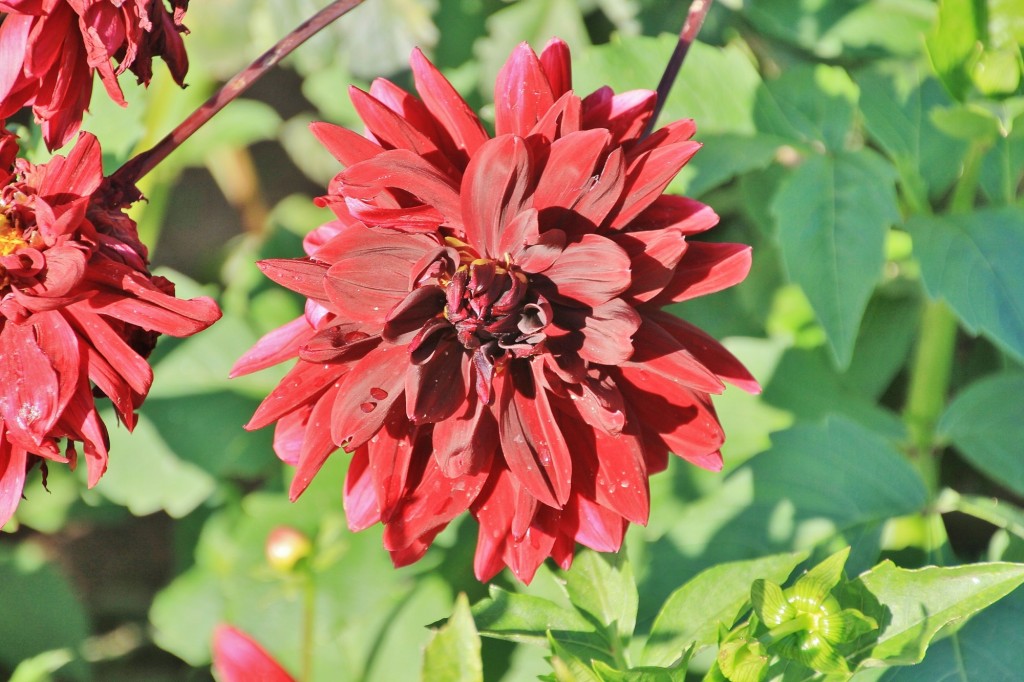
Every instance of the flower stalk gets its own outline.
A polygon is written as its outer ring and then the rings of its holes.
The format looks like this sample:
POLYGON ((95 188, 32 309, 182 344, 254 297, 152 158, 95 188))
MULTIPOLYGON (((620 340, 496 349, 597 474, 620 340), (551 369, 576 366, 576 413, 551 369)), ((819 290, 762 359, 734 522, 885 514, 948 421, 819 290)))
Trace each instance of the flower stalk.
POLYGON ((109 181, 114 188, 130 189, 143 177, 151 171, 172 152, 228 104, 246 91, 268 71, 315 34, 362 3, 364 0, 335 0, 296 28, 248 66, 232 78, 173 130, 152 148, 137 155, 128 161, 111 176, 109 181))
POLYGON ((691 46, 700 31, 713 0, 694 0, 690 6, 676 46, 667 64, 656 90, 657 96, 654 112, 644 132, 644 137, 650 134, 654 129, 668 95, 676 79, 691 46))

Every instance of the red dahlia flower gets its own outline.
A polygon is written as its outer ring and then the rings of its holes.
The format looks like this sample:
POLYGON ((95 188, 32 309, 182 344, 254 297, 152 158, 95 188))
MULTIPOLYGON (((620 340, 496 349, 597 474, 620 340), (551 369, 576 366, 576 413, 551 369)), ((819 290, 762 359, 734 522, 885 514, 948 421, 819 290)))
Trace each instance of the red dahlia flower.
POLYGON ((152 77, 152 60, 156 55, 163 58, 176 82, 181 86, 189 66, 181 36, 186 30, 182 23, 188 0, 170 0, 171 11, 164 4, 164 0, 0 0, 0 119, 6 118, 25 106, 32 106, 37 121, 42 125, 44 139, 49 149, 62 148, 77 132, 91 97, 94 71, 98 73, 110 97, 121 106, 126 105, 118 80, 120 73, 130 69, 141 83, 148 84, 152 77))
POLYGON ((641 138, 655 103, 655 92, 635 91, 616 95, 606 87, 582 99, 572 91, 567 45, 553 40, 539 57, 522 43, 499 74, 495 95, 496 137, 490 138, 462 98, 420 52, 413 53, 412 70, 421 100, 381 79, 367 92, 352 88, 352 100, 367 129, 366 138, 330 124, 314 124, 313 132, 347 169, 334 178, 323 201, 339 218, 309 235, 306 259, 264 261, 259 265, 270 278, 308 297, 306 315, 263 338, 235 367, 237 375, 299 356, 291 372, 262 404, 247 428, 276 423, 275 448, 282 459, 298 467, 290 495, 297 498, 331 452, 341 445, 353 455, 345 487, 345 506, 353 530, 384 522, 384 543, 397 566, 416 561, 448 522, 468 509, 480 524, 475 573, 485 581, 506 565, 527 582, 547 555, 568 567, 577 541, 600 551, 617 551, 629 521, 646 524, 649 510, 648 475, 666 468, 668 451, 707 469, 719 469, 723 434, 708 394, 722 392, 722 378, 753 392, 758 384, 732 355, 701 330, 659 309, 664 305, 717 291, 743 280, 750 266, 749 246, 689 240, 718 222, 710 208, 687 198, 661 195, 667 184, 697 150, 692 121, 679 121, 641 138))
POLYGON ((105 471, 107 460, 107 433, 95 407, 94 395, 106 395, 129 430, 135 425, 134 410, 143 402, 152 381, 152 371, 145 359, 160 333, 184 337, 206 328, 221 315, 212 299, 176 300, 172 282, 148 273, 145 248, 138 240, 134 224, 124 213, 103 203, 101 152, 95 137, 83 133, 67 157, 56 156, 46 164, 34 165, 16 157, 15 137, 0 127, 0 527, 8 521, 20 501, 27 470, 37 463, 49 461, 77 463, 76 441, 82 443, 91 487, 105 471), (67 440, 62 454, 60 440, 67 440))

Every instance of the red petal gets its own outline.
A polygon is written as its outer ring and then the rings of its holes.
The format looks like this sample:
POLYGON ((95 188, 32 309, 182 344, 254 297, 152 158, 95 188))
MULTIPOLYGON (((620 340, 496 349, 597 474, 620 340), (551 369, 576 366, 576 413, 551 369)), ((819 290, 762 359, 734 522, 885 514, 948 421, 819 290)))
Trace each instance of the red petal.
POLYGON ((629 232, 669 229, 679 230, 683 235, 691 235, 703 232, 715 226, 719 219, 716 213, 708 206, 698 201, 686 197, 671 195, 664 195, 660 197, 632 221, 629 228, 629 232))
POLYGON ((262 402, 250 420, 245 426, 248 431, 262 428, 304 404, 313 402, 321 392, 337 380, 346 371, 343 365, 299 361, 262 402))
POLYGON ((569 244, 543 274, 553 285, 558 297, 571 304, 580 304, 587 307, 598 307, 627 290, 630 285, 630 259, 626 252, 610 239, 594 234, 587 234, 578 242, 569 244))
POLYGON ((637 436, 627 433, 616 436, 608 435, 604 431, 591 428, 577 420, 565 417, 561 421, 567 439, 577 458, 577 486, 582 494, 630 521, 643 525, 647 523, 649 507, 648 477, 642 444, 637 436))
POLYGON ((674 144, 658 147, 631 160, 626 175, 625 187, 623 191, 624 202, 609 225, 614 229, 622 229, 658 198, 679 171, 700 148, 700 143, 692 142, 681 142, 674 144))
POLYGON ((343 127, 323 122, 312 122, 309 129, 321 143, 343 166, 347 167, 374 157, 385 150, 374 142, 358 134, 343 127))
POLYGON ((273 441, 273 448, 278 457, 284 462, 293 466, 297 466, 299 459, 307 421, 312 409, 312 404, 305 404, 280 417, 275 425, 273 441))
MULTIPOLYGON (((60 387, 57 374, 46 352, 37 342, 35 326, 31 324, 16 324, 7 320, 0 332, 0 357, 4 358, 0 365, 0 415, 6 423, 8 435, 26 447, 38 446, 48 434, 60 415, 59 406, 60 387)), ((78 377, 68 377, 73 383, 78 377)))
POLYGON ((396 402, 392 407, 383 426, 367 443, 369 462, 376 498, 379 517, 384 523, 388 522, 405 492, 414 449, 417 444, 418 428, 407 421, 402 404, 396 402))
POLYGON ((532 205, 539 210, 551 207, 573 209, 581 197, 591 189, 599 162, 604 155, 611 138, 606 130, 587 130, 568 134, 554 141, 550 147, 550 151, 534 195, 532 205))
POLYGON ((569 336, 552 341, 553 346, 560 347, 560 352, 571 353, 574 349, 584 360, 603 365, 618 365, 629 359, 634 354, 634 343, 632 337, 641 324, 641 317, 631 306, 619 299, 613 299, 593 309, 576 309, 560 306, 556 308, 555 324, 560 328, 574 331, 569 336))
POLYGON ((554 99, 548 79, 536 55, 526 42, 519 44, 500 71, 497 78, 494 93, 496 134, 500 136, 511 133, 521 137, 528 136, 534 126, 554 103, 554 99))
POLYGON ((557 98, 572 89, 571 57, 568 45, 560 39, 552 37, 546 45, 540 55, 539 59, 550 85, 552 93, 557 98))
POLYGON ((11 15, 5 17, 0 26, 0 102, 5 101, 23 71, 23 62, 26 54, 29 34, 33 20, 31 16, 11 15))
POLYGON ((495 576, 504 566, 504 546, 509 537, 512 517, 514 513, 515 484, 508 470, 502 467, 494 470, 487 483, 472 506, 473 512, 479 523, 478 539, 474 560, 474 572, 479 581, 486 582, 495 576))
POLYGON ((564 136, 581 130, 581 99, 570 90, 564 94, 547 110, 530 131, 528 138, 536 137, 550 143, 564 136))
POLYGON ((662 311, 657 311, 649 314, 650 319, 656 322, 668 332, 702 364, 719 377, 752 394, 758 394, 762 391, 760 385, 738 359, 715 339, 699 328, 683 320, 662 311))
POLYGON ((462 184, 462 215, 467 241, 476 248, 481 257, 501 257, 497 250, 501 235, 510 221, 528 207, 528 195, 531 189, 531 162, 528 148, 523 139, 512 135, 506 135, 489 141, 482 145, 468 166, 462 184))
POLYGON ((749 272, 752 261, 752 247, 743 244, 700 242, 690 242, 686 253, 677 268, 672 279, 655 299, 655 303, 663 305, 668 302, 679 302, 720 291, 743 281, 749 272))
POLYGON ((335 443, 342 444, 349 451, 362 445, 378 432, 385 422, 392 404, 403 395, 405 380, 409 366, 409 347, 383 344, 373 350, 351 367, 343 382, 332 413, 332 436, 335 443))
POLYGON ((226 625, 220 625, 215 629, 213 644, 213 668, 223 682, 294 682, 293 678, 254 640, 239 630, 226 625))
POLYGON ((435 459, 431 457, 426 461, 426 469, 418 485, 403 496, 398 507, 385 527, 383 541, 386 550, 395 551, 403 549, 421 537, 444 527, 453 519, 467 510, 482 490, 490 471, 485 467, 478 471, 455 479, 449 478, 442 472, 435 459))
POLYGON ((643 323, 634 336, 635 353, 628 361, 620 364, 621 369, 636 385, 652 392, 661 392, 645 386, 648 381, 656 382, 659 386, 667 384, 673 385, 675 390, 682 388, 718 394, 724 390, 724 386, 714 373, 706 367, 684 346, 649 317, 645 316, 643 323))
POLYGON ((103 178, 102 163, 102 155, 97 137, 89 133, 83 133, 66 158, 58 155, 39 168, 45 168, 43 177, 39 183, 39 194, 44 197, 56 195, 74 195, 85 197, 92 195, 99 186, 103 178))
POLYGON ((373 96, 353 86, 349 90, 353 105, 369 131, 385 148, 409 150, 418 156, 424 157, 443 166, 447 165, 447 160, 433 140, 373 96))
POLYGON ((340 317, 361 323, 367 333, 379 333, 391 309, 405 298, 411 290, 410 276, 412 267, 425 253, 436 248, 437 242, 427 236, 380 231, 358 226, 337 237, 330 243, 339 253, 338 259, 327 272, 324 287, 340 317))
POLYGON ((341 382, 337 382, 323 393, 314 405, 307 421, 297 466, 289 491, 289 499, 294 502, 309 485, 326 460, 338 447, 331 439, 331 413, 338 394, 341 382))
POLYGON ((449 82, 427 59, 417 47, 413 52, 410 61, 417 90, 427 107, 468 160, 489 137, 476 115, 449 82))
POLYGON ((145 396, 148 392, 153 380, 153 372, 148 362, 126 343, 120 334, 112 328, 105 317, 86 310, 83 306, 71 306, 63 312, 75 325, 81 334, 109 363, 136 393, 145 396))
POLYGON ((294 320, 266 334, 234 364, 229 374, 230 378, 246 375, 275 365, 297 356, 299 348, 311 338, 316 332, 303 315, 294 320))
POLYGON ((433 454, 441 471, 450 479, 479 471, 489 463, 498 445, 499 440, 497 423, 487 406, 471 391, 469 395, 469 403, 465 414, 449 418, 434 424, 432 436, 433 454))
POLYGON ((382 153, 371 159, 352 165, 340 175, 343 185, 343 192, 346 197, 360 199, 371 203, 382 192, 389 189, 399 189, 409 193, 441 213, 448 225, 455 229, 461 228, 462 209, 457 187, 453 183, 450 177, 425 159, 405 149, 397 149, 382 153))
POLYGON ((611 133, 613 145, 621 145, 638 139, 646 127, 653 113, 657 97, 655 92, 648 90, 636 90, 615 94, 606 86, 583 98, 583 129, 596 128, 608 129, 611 133))
POLYGON ((416 424, 440 422, 451 417, 465 404, 469 380, 469 364, 465 349, 453 336, 441 339, 426 357, 418 357, 424 345, 414 352, 405 383, 406 410, 409 420, 416 424))
MULTIPOLYGON (((510 470, 515 478, 540 502, 551 507, 562 508, 570 494, 572 473, 572 458, 553 414, 546 390, 531 373, 510 367, 500 382, 499 393, 500 408, 499 425, 501 447, 510 470)), ((541 370, 540 363, 529 363, 535 373, 541 370)))
POLYGON ((499 237, 498 250, 503 254, 510 254, 514 261, 528 246, 537 242, 539 235, 538 213, 536 209, 530 208, 519 214, 510 221, 499 237))
POLYGON ((386 317, 381 338, 390 343, 401 345, 409 344, 428 320, 441 314, 444 308, 446 299, 444 289, 435 285, 426 285, 418 288, 409 293, 403 300, 392 308, 386 317))
MULTIPOLYGON (((575 537, 576 541, 596 551, 605 552, 615 552, 619 551, 628 523, 622 517, 611 510, 581 496, 575 496, 574 501, 574 509, 577 526, 575 537)), ((566 510, 565 515, 569 515, 570 511, 566 510)))
POLYGON ((356 449, 350 462, 345 481, 343 497, 343 503, 348 526, 351 531, 356 532, 363 530, 381 521, 380 509, 377 496, 375 492, 373 479, 369 472, 369 457, 367 447, 364 446, 356 449))
POLYGON ((27 454, 25 448, 12 443, 6 438, 4 423, 0 419, 0 529, 8 522, 15 512, 21 500, 26 474, 27 454))
POLYGON ((659 436, 673 453, 706 468, 709 455, 718 450, 724 441, 724 435, 710 400, 663 377, 654 373, 641 377, 632 369, 623 368, 616 382, 628 402, 644 415, 643 426, 659 436))
POLYGON ((528 585, 532 580, 538 568, 551 553, 560 525, 561 511, 544 506, 540 506, 530 526, 521 539, 512 538, 505 543, 504 561, 520 581, 528 585))
POLYGON ((627 252, 631 261, 631 285, 624 295, 638 303, 649 301, 663 289, 671 280, 679 263, 682 259, 688 245, 681 231, 677 229, 661 229, 639 232, 629 232, 611 233, 610 238, 627 252))

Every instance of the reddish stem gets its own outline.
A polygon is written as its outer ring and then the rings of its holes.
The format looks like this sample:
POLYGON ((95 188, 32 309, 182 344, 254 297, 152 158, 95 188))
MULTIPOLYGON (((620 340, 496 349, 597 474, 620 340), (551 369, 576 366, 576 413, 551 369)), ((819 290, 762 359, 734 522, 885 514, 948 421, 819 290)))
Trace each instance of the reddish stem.
POLYGON ((694 41, 702 26, 713 0, 693 0, 689 8, 687 16, 679 35, 678 41, 674 51, 670 58, 657 88, 657 95, 655 109, 644 133, 645 137, 652 132, 669 93, 676 79, 691 45, 694 41))
POLYGON ((304 22, 246 68, 231 79, 172 131, 152 148, 137 155, 128 161, 108 178, 109 185, 131 197, 135 184, 229 103, 246 91, 270 69, 312 36, 363 2, 363 0, 336 0, 304 22))

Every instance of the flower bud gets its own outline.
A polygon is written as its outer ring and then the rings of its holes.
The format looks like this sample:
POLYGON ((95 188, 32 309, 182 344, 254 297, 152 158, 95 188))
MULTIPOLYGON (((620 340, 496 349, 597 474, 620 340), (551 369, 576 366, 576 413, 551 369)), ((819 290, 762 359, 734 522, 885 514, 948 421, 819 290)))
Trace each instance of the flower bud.
POLYGON ((280 526, 269 532, 265 545, 265 554, 268 564, 276 570, 282 573, 291 573, 299 561, 309 556, 313 548, 311 540, 303 533, 289 526, 280 526))

